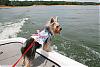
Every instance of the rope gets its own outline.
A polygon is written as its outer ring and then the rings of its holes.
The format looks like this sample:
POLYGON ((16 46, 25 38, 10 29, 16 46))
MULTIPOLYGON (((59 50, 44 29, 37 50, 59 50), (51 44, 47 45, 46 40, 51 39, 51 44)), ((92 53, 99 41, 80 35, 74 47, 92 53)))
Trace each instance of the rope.
POLYGON ((12 66, 13 67, 15 67, 24 55, 28 52, 30 48, 33 48, 31 47, 35 44, 34 40, 30 45, 22 55, 12 66))

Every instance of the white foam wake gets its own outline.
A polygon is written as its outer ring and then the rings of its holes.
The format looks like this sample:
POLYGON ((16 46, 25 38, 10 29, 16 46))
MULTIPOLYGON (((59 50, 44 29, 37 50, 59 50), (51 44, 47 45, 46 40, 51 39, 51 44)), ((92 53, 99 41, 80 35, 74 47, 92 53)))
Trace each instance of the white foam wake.
POLYGON ((86 46, 82 45, 81 46, 85 48, 86 48, 86 50, 90 51, 92 53, 97 56, 98 56, 99 59, 100 57, 100 53, 86 46))
POLYGON ((20 29, 26 21, 27 20, 29 19, 27 18, 22 18, 24 19, 20 19, 17 23, 11 22, 9 23, 11 24, 8 24, 3 27, 1 32, 0 33, 0 40, 14 37, 17 37, 17 33, 21 31, 20 29))

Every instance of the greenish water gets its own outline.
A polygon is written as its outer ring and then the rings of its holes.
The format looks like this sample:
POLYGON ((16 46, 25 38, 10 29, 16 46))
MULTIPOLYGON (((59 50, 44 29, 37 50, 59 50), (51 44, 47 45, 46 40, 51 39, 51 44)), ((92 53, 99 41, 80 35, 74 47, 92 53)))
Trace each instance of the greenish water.
MULTIPOLYGON (((35 33, 37 29, 39 29, 43 28, 44 24, 51 18, 49 17, 55 16, 59 16, 59 22, 61 25, 63 29, 60 35, 58 35, 52 38, 53 43, 55 46, 54 45, 55 50, 64 55, 73 59, 90 67, 100 67, 100 46, 99 37, 100 39, 99 30, 100 29, 99 26, 100 26, 99 19, 99 6, 31 6, 33 7, 28 7, 14 8, 4 9, 0 9, 0 26, 1 24, 0 30, 2 34, 3 29, 1 28, 7 28, 5 27, 9 25, 4 25, 9 22, 10 26, 12 21, 12 23, 20 23, 20 20, 24 18, 30 18, 21 26, 21 30, 18 34, 17 32, 17 37, 23 37, 27 38, 31 36, 31 34, 35 33)), ((9 28, 8 29, 9 31, 9 28)))

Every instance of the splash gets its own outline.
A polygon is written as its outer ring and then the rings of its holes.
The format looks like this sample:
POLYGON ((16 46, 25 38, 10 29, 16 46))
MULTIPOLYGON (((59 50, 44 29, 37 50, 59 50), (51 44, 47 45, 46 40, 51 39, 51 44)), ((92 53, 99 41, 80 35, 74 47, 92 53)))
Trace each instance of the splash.
POLYGON ((12 22, 8 22, 1 27, 3 28, 0 28, 0 33, 1 37, 0 35, 0 40, 10 38, 17 37, 17 33, 21 31, 20 29, 23 25, 28 19, 29 18, 24 18, 22 19, 21 19, 17 22, 16 23, 12 22))
POLYGON ((100 53, 86 46, 82 45, 81 46, 87 50, 88 51, 89 51, 95 55, 99 57, 97 58, 100 58, 100 53))

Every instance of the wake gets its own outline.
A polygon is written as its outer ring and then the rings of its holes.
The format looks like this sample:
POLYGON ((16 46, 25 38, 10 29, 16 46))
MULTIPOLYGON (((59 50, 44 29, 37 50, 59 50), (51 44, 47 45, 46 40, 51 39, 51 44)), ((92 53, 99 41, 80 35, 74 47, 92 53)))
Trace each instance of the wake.
POLYGON ((29 18, 22 18, 24 19, 19 19, 19 21, 15 23, 13 22, 7 22, 3 25, 2 25, 0 29, 0 33, 1 37, 0 35, 0 40, 5 39, 17 37, 17 33, 18 33, 22 30, 20 30, 23 25, 29 18))

